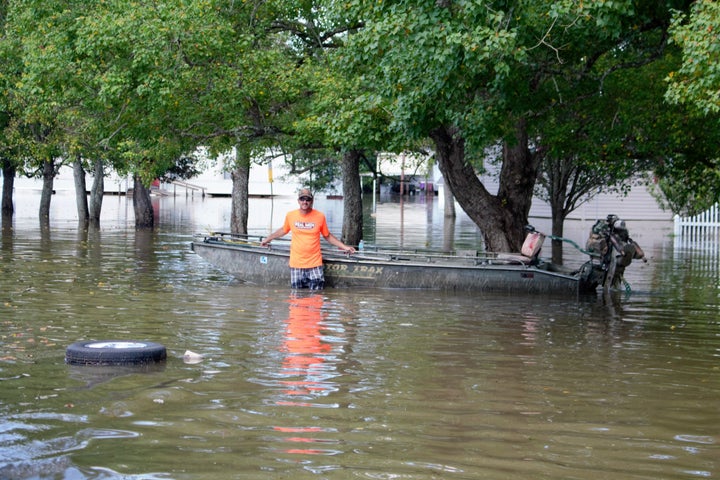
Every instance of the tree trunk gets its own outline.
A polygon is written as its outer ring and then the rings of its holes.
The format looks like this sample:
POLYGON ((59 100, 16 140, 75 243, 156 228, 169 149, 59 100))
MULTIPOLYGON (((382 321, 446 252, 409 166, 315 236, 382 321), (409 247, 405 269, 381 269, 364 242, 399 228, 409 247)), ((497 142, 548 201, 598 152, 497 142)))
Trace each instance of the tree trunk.
POLYGON ((456 218, 455 199, 450 188, 445 180, 445 185, 443 189, 444 207, 444 216, 447 218, 456 218))
POLYGON ((454 250, 455 228, 455 216, 444 216, 443 231, 443 251, 449 253, 454 250))
MULTIPOLYGON (((564 221, 568 213, 566 207, 566 203, 568 196, 568 170, 561 168, 562 164, 556 164, 557 169, 549 174, 551 183, 547 189, 549 196, 549 201, 551 208, 551 234, 555 237, 562 237, 564 233, 564 221)), ((552 262, 558 264, 562 264, 563 260, 563 245, 562 241, 553 239, 551 242, 552 255, 551 253, 552 262)))
POLYGON ((506 222, 503 209, 496 198, 491 195, 479 180, 475 171, 465 160, 464 153, 464 139, 460 136, 455 128, 441 127, 431 132, 431 137, 435 144, 438 163, 439 168, 445 180, 445 187, 449 189, 462 208, 480 229, 483 235, 486 250, 493 251, 513 251, 514 242, 506 233, 506 222))
POLYGON ((356 246, 358 245, 363 236, 363 218, 362 195, 359 170, 360 164, 361 152, 357 150, 351 150, 343 155, 342 163, 344 204, 343 205, 343 222, 341 239, 345 244, 356 246))
POLYGON ((530 153, 526 120, 521 118, 515 125, 515 136, 513 144, 505 143, 503 147, 503 165, 501 169, 499 187, 497 196, 501 203, 509 214, 507 227, 513 235, 515 251, 519 251, 526 235, 524 228, 528 223, 529 214, 532 204, 533 195, 542 156, 530 153))
POLYGON ((431 137, 435 143, 439 167, 446 183, 462 208, 480 229, 483 235, 486 250, 519 252, 525 235, 524 227, 527 223, 539 161, 529 152, 526 125, 522 119, 516 125, 514 145, 506 144, 503 150, 503 165, 500 175, 500 185, 497 196, 491 195, 479 180, 475 171, 464 159, 464 140, 454 127, 441 127, 431 132, 431 137))
POLYGON ((231 172, 232 184, 231 223, 231 233, 245 235, 247 234, 247 225, 249 213, 249 206, 248 202, 249 190, 250 157, 246 157, 240 158, 240 154, 236 153, 235 169, 231 172))
POLYGON ((3 159, 2 162, 3 182, 2 201, 1 211, 2 213, 2 223, 3 229, 10 226, 12 222, 12 218, 14 214, 13 198, 14 182, 16 174, 16 168, 13 162, 7 159, 3 159))
POLYGON ((77 210, 78 216, 78 222, 82 229, 86 229, 89 221, 89 215, 86 184, 85 177, 85 171, 82 164, 81 158, 78 155, 73 163, 73 169, 77 210))
MULTIPOLYGON (((564 232, 564 222, 565 218, 561 210, 552 209, 552 224, 551 228, 553 237, 562 237, 564 232)), ((563 247, 562 240, 551 240, 552 256, 552 262, 561 266, 563 262, 563 247)))
POLYGON ((99 227, 100 223, 100 218, 104 193, 104 161, 98 158, 94 163, 93 183, 91 188, 89 210, 89 221, 91 226, 99 227))
POLYGON ((135 225, 136 229, 152 229, 154 226, 154 211, 150 196, 150 190, 143 183, 139 177, 134 175, 133 178, 134 182, 133 187, 133 203, 135 218, 135 225))
POLYGON ((42 228, 49 228, 49 221, 51 200, 53 193, 55 170, 54 160, 52 158, 44 160, 42 166, 42 180, 43 180, 39 210, 39 219, 42 228))

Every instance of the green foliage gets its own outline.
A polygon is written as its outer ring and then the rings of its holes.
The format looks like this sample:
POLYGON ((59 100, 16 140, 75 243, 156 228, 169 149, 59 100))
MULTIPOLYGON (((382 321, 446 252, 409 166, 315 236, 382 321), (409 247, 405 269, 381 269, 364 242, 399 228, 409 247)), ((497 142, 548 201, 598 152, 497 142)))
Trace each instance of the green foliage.
MULTIPOLYGON (((20 45, 18 60, 14 65, 23 65, 12 81, 8 80, 18 122, 15 139, 29 138, 21 124, 42 125, 42 131, 58 132, 55 140, 43 135, 45 144, 53 143, 58 151, 70 156, 78 152, 87 157, 102 155, 116 160, 115 168, 122 172, 132 171, 149 181, 173 166, 175 159, 203 144, 225 151, 237 145, 249 152, 257 152, 276 142, 262 142, 269 135, 282 129, 275 124, 298 94, 298 87, 290 80, 295 62, 281 39, 267 33, 277 12, 273 4, 246 2, 235 3, 179 0, 156 2, 111 0, 96 2, 61 0, 47 2, 28 0, 15 3, 9 29, 14 43, 20 45)), ((5 51, 12 52, 11 41, 2 42, 5 51)))
POLYGON ((313 171, 313 179, 329 181, 338 176, 337 163, 344 151, 403 151, 424 143, 435 128, 451 126, 464 138, 467 160, 483 159, 487 147, 509 138, 519 118, 525 120, 534 143, 548 159, 568 163, 586 176, 586 186, 596 182, 620 187, 634 171, 653 168, 670 195, 693 201, 717 191, 698 182, 673 181, 691 173, 712 185, 716 176, 718 88, 716 27, 719 12, 715 2, 699 1, 690 12, 689 1, 463 0, 299 0, 225 2, 218 0, 17 0, 3 3, 4 36, 0 37, 0 109, 3 113, 2 150, 33 166, 32 158, 107 158, 119 172, 134 172, 148 181, 171 170, 177 161, 204 145, 215 155, 236 147, 239 159, 260 158, 267 150, 293 153, 295 171, 313 171), (666 97, 676 103, 689 102, 707 115, 703 123, 684 106, 662 104, 666 77, 670 85, 666 97), (678 9, 671 30, 678 49, 663 44, 672 8, 678 9), (693 192, 677 193, 682 184, 692 187, 693 192))
POLYGON ((692 216, 704 211, 720 200, 720 160, 716 159, 701 163, 686 162, 684 158, 680 158, 677 163, 672 159, 663 166, 662 171, 673 173, 660 177, 656 177, 657 182, 655 188, 658 199, 663 207, 670 210, 674 213, 683 216, 692 216))
POLYGON ((720 27, 720 5, 713 1, 701 0, 693 4, 689 13, 682 11, 676 12, 670 30, 672 41, 681 48, 682 62, 667 73, 665 79, 668 86, 665 97, 671 104, 686 106, 685 114, 674 119, 673 128, 669 133, 668 140, 682 146, 677 155, 667 157, 657 168, 658 181, 657 186, 663 194, 665 206, 677 214, 694 215, 720 200, 720 155, 717 150, 720 132, 720 45, 718 38, 720 27))
POLYGON ((649 54, 646 31, 670 17, 668 9, 629 0, 595 2, 551 1, 530 2, 422 1, 398 1, 368 2, 355 1, 336 3, 337 7, 363 21, 366 26, 348 39, 348 47, 337 53, 344 67, 352 75, 359 78, 363 87, 383 99, 385 108, 391 113, 390 128, 398 134, 415 140, 427 137, 428 132, 440 125, 455 125, 467 140, 469 156, 482 156, 485 148, 510 134, 519 117, 542 123, 548 110, 602 94, 602 83, 606 73, 625 63, 640 61, 649 54))
MULTIPOLYGON (((665 192, 662 204, 676 213, 689 211, 717 201, 719 188, 713 168, 719 141, 718 115, 711 115, 702 119, 693 114, 691 106, 669 104, 664 101, 666 76, 680 65, 680 50, 671 47, 661 48, 654 59, 651 49, 643 48, 643 44, 663 46, 659 32, 649 32, 637 36, 620 51, 612 52, 611 58, 598 60, 599 71, 609 71, 602 79, 602 95, 589 94, 576 103, 556 105, 548 121, 542 124, 542 145, 548 148, 547 156, 553 160, 544 171, 548 174, 562 162, 564 174, 573 179, 564 206, 567 213, 577 206, 577 195, 583 194, 586 200, 599 191, 627 190, 637 176, 651 170, 657 180, 657 190, 665 192), (634 67, 610 70, 616 62, 634 67), (683 184, 688 191, 681 192, 683 184), (696 175, 688 180, 688 174, 696 175)), ((543 178, 542 184, 549 192, 554 183, 543 178)))
POLYGON ((439 124, 457 124, 467 131, 481 133, 490 128, 487 120, 494 117, 493 107, 503 99, 491 96, 509 76, 512 61, 524 54, 516 45, 517 31, 506 26, 509 19, 504 13, 472 2, 452 2, 452 8, 438 8, 435 2, 351 2, 343 5, 366 22, 366 27, 350 38, 340 57, 351 74, 357 76, 366 89, 377 92, 387 103, 392 116, 389 126, 396 134, 416 140, 426 137, 430 129, 439 124))
POLYGON ((683 54, 682 66, 667 75, 668 88, 666 98, 673 103, 685 103, 695 105, 703 114, 720 113, 720 71, 717 67, 720 63, 720 42, 717 35, 720 30, 720 3, 708 0, 700 0, 694 4, 690 16, 683 12, 676 12, 671 28, 672 40, 681 47, 683 54))

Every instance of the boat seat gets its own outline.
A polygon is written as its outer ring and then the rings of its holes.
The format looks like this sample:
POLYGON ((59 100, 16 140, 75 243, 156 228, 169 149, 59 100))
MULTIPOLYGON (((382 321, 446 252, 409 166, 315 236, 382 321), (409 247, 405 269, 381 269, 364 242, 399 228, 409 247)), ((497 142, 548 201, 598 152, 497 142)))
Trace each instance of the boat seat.
POLYGON ((545 239, 545 235, 536 231, 534 231, 527 234, 520 253, 498 253, 496 258, 502 262, 513 263, 519 263, 525 265, 537 264, 539 255, 543 243, 545 239))
POLYGON ((506 253, 498 253, 496 257, 493 261, 493 263, 497 263, 510 264, 517 263, 525 265, 529 265, 533 263, 534 259, 525 256, 520 254, 506 253))

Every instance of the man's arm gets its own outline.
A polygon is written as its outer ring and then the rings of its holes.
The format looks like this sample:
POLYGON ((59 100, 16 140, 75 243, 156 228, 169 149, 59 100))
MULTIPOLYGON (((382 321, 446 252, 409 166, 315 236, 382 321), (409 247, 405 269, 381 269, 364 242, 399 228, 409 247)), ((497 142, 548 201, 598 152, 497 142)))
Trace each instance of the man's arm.
POLYGON ((280 227, 280 228, 273 232, 262 240, 261 242, 261 246, 268 246, 271 241, 275 239, 279 238, 285 235, 288 232, 285 232, 284 227, 280 227))
POLYGON ((345 244, 337 238, 330 232, 325 238, 329 243, 348 253, 355 253, 356 251, 354 247, 345 244))

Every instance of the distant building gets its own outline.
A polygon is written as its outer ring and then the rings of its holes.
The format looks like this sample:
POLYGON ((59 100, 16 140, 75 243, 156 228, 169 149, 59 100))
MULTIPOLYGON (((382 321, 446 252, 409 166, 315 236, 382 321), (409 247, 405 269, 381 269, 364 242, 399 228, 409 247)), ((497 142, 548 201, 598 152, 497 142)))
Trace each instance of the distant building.
MULTIPOLYGON (((611 212, 629 220, 632 219, 658 221, 672 221, 673 216, 672 212, 662 210, 657 201, 651 194, 645 185, 635 185, 626 197, 616 193, 600 192, 569 215, 568 219, 575 220, 582 220, 602 218, 611 212)), ((418 186, 416 191, 421 193, 428 187, 436 194, 444 189, 444 181, 436 163, 432 161, 433 155, 422 157, 410 155, 400 155, 380 154, 378 158, 378 170, 384 175, 396 178, 403 177, 409 184, 418 186)), ((549 204, 535 196, 529 216, 536 218, 551 218, 551 209, 549 204)), ((480 180, 492 194, 496 194, 499 187, 496 172, 490 171, 479 176, 480 180)))
MULTIPOLYGON (((443 198, 444 181, 432 156, 379 154, 376 167, 383 177, 392 179, 382 187, 391 190, 387 193, 399 193, 399 184, 402 179, 405 194, 429 194, 443 198)), ((627 196, 601 192, 569 215, 568 220, 593 220, 614 213, 627 220, 673 221, 673 212, 663 211, 645 186, 639 185, 633 187, 627 196)), ((159 194, 174 195, 189 195, 230 196, 232 192, 232 180, 225 166, 232 161, 229 155, 211 161, 200 152, 201 160, 200 164, 206 167, 202 174, 186 181, 174 184, 164 183, 154 190, 159 194)), ((279 157, 261 164, 253 163, 250 170, 249 193, 250 197, 293 196, 307 181, 306 177, 291 175, 285 162, 279 157)), ((121 177, 113 174, 105 178, 105 191, 110 194, 125 194, 132 186, 132 179, 128 176, 121 177)), ((59 192, 74 192, 73 170, 69 165, 61 168, 54 182, 54 191, 59 192)), ((530 213, 532 218, 551 219, 550 205, 535 197, 530 213)), ((18 177, 15 183, 15 189, 41 191, 41 180, 18 177)), ((485 173, 478 177, 492 194, 497 192, 498 184, 496 175, 485 173)), ((342 196, 340 181, 336 183, 328 195, 336 198, 342 196)), ((86 180, 88 189, 92 184, 93 178, 88 173, 86 180)))

